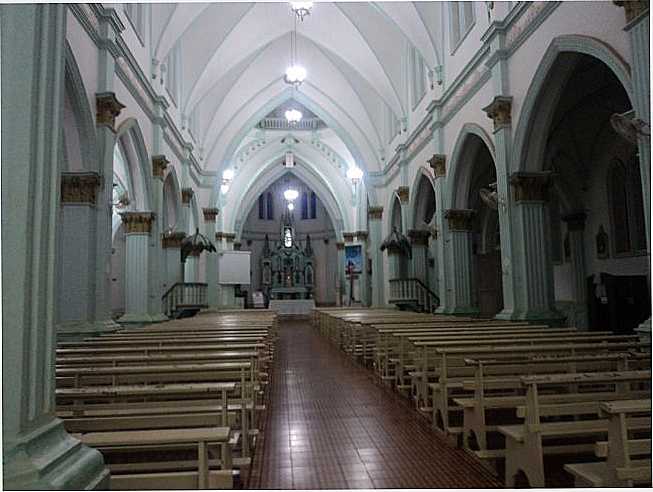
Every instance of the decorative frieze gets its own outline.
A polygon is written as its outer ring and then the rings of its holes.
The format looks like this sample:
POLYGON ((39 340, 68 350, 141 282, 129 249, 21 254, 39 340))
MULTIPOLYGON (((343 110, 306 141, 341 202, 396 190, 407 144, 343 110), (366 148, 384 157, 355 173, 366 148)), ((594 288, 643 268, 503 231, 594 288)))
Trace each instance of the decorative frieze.
POLYGON ((567 229, 570 231, 583 231, 585 228, 585 223, 587 218, 587 214, 583 211, 576 211, 578 212, 573 212, 562 217, 562 219, 567 225, 567 229))
POLYGON ((368 208, 368 218, 371 220, 382 220, 383 208, 382 206, 371 206, 369 207, 368 208))
POLYGON ((511 126, 511 115, 512 97, 508 96, 495 96, 492 102, 482 110, 486 112, 487 116, 493 120, 494 124, 494 130, 496 131, 506 126, 511 126))
POLYGON ((194 190, 191 188, 182 188, 181 192, 182 196, 182 204, 189 205, 194 195, 194 190))
POLYGON ((115 131, 115 120, 119 115, 121 111, 125 106, 116 99, 115 93, 111 92, 105 92, 101 93, 96 93, 96 126, 104 126, 109 128, 113 131, 115 131))
POLYGON ((354 240, 354 233, 352 232, 343 232, 343 236, 344 242, 348 243, 352 243, 354 240))
POLYGON ((614 1, 613 3, 619 7, 623 7, 625 12, 626 22, 629 23, 636 18, 649 9, 649 0, 624 0, 622 1, 614 1))
POLYGON ((431 237, 431 232, 428 230, 412 229, 407 232, 407 235, 412 245, 423 246, 428 246, 428 242, 430 235, 431 237))
POLYGON ((214 207, 212 208, 202 208, 204 220, 206 222, 215 222, 216 217, 219 215, 219 209, 214 207))
POLYGON ((442 154, 435 154, 427 161, 433 172, 435 178, 444 177, 446 174, 446 155, 442 154))
POLYGON ((345 244, 346 243, 342 242, 338 241, 340 242, 336 242, 336 247, 338 251, 344 250, 345 244))
POLYGON ((511 176, 510 182, 513 187, 515 201, 548 201, 548 191, 551 184, 551 172, 518 172, 511 176))
POLYGON ((165 233, 161 235, 162 248, 166 249, 171 248, 181 248, 181 244, 184 238, 186 237, 186 233, 182 232, 168 232, 170 233, 165 233))
POLYGON ((165 156, 166 155, 156 155, 152 157, 152 171, 153 177, 163 179, 165 171, 169 162, 165 156))
POLYGON ((124 212, 120 214, 124 225, 125 231, 126 234, 135 233, 145 233, 149 234, 151 232, 152 224, 155 218, 155 214, 152 212, 124 212))
POLYGON ((404 204, 408 203, 409 199, 409 187, 407 186, 401 186, 397 188, 396 193, 401 203, 404 204))
POLYGON ((97 191, 102 181, 100 174, 92 173, 61 173, 61 204, 83 204, 96 205, 97 191))
POLYGON ((447 219, 449 228, 452 231, 457 231, 468 232, 473 230, 473 220, 476 214, 476 210, 466 209, 449 209, 445 211, 445 218, 447 219))

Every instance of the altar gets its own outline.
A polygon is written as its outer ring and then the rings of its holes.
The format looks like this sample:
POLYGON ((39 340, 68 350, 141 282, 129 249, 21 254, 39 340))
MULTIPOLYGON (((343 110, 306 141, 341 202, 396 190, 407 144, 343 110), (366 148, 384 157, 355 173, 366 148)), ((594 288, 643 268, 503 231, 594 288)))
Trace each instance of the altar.
POLYGON ((310 316, 312 311, 315 307, 314 299, 297 299, 295 300, 271 300, 269 304, 269 309, 277 311, 280 316, 310 316))

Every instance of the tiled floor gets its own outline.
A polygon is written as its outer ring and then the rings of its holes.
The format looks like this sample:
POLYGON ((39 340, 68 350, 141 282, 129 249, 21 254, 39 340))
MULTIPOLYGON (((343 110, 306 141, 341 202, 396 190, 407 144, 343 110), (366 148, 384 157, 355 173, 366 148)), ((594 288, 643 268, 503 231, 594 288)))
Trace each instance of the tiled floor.
POLYGON ((353 364, 345 356, 314 332, 308 323, 282 322, 271 386, 268 416, 261 441, 256 452, 250 479, 250 488, 281 489, 368 488, 489 488, 502 486, 481 465, 461 450, 452 448, 430 429, 429 424, 399 397, 376 384, 370 372, 353 364))

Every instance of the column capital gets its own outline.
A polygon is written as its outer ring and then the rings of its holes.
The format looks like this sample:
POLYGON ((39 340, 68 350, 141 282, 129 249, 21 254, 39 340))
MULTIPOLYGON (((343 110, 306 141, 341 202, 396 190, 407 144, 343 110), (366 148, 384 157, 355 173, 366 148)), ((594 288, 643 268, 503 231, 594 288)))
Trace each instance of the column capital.
POLYGON ((617 6, 624 8, 625 14, 626 22, 629 23, 636 18, 649 9, 649 0, 626 0, 618 1, 616 0, 612 2, 617 6))
POLYGON ((515 201, 548 201, 548 191, 552 181, 552 172, 516 172, 511 175, 510 182, 514 190, 514 197, 515 201))
POLYGON ((368 218, 371 220, 380 220, 382 219, 383 211, 383 206, 372 206, 368 207, 368 218))
POLYGON ((186 236, 186 233, 182 232, 173 232, 161 234, 162 248, 166 249, 171 248, 181 248, 181 243, 186 236))
POLYGON ((435 178, 444 177, 446 174, 446 154, 434 154, 431 158, 427 160, 427 162, 433 171, 435 178))
POLYGON ((567 229, 570 231, 583 231, 585 227, 585 223, 587 218, 586 212, 582 211, 578 211, 567 214, 561 218, 567 225, 567 229))
POLYGON ((194 195, 194 191, 192 188, 188 187, 186 188, 182 188, 181 192, 182 196, 182 203, 187 205, 190 204, 191 200, 194 195))
POLYGON ((511 117, 512 97, 508 96, 501 96, 499 95, 494 98, 490 104, 482 109, 486 113, 488 117, 492 119, 494 123, 494 130, 495 132, 500 129, 511 125, 511 117))
POLYGON ((114 92, 104 92, 100 93, 96 93, 96 126, 103 126, 107 127, 113 131, 115 131, 115 120, 119 115, 121 111, 125 106, 117 100, 114 92))
POLYGON ((399 186, 395 191, 399 199, 402 204, 408 203, 409 199, 409 187, 407 186, 399 186))
POLYGON ((359 230, 361 231, 357 231, 354 233, 357 239, 360 240, 366 240, 368 237, 368 232, 363 230, 359 230))
POLYGON ((223 233, 223 237, 229 244, 229 242, 233 242, 235 240, 236 234, 234 233, 223 233))
POLYGON ((431 234, 430 230, 412 229, 407 231, 407 235, 412 245, 424 246, 428 246, 428 241, 431 234))
POLYGON ((96 205, 97 191, 102 182, 102 178, 98 173, 90 172, 84 172, 80 173, 61 173, 61 204, 83 204, 96 205))
POLYGON ((219 209, 214 207, 210 208, 203 208, 202 210, 205 223, 206 222, 214 222, 216 218, 219 214, 219 209))
POLYGON ((447 209, 445 212, 445 218, 447 219, 449 228, 452 231, 470 232, 473 227, 472 223, 477 211, 470 209, 447 209))
POLYGON ((149 234, 151 232, 152 224, 155 218, 155 214, 152 212, 124 212, 120 214, 124 225, 126 234, 133 233, 145 233, 149 234))
POLYGON ((348 243, 352 243, 354 240, 354 233, 352 232, 343 232, 343 236, 344 242, 348 243))
POLYGON ((152 157, 152 171, 153 177, 163 179, 165 170, 169 162, 165 155, 156 155, 152 157))
POLYGON ((242 243, 239 241, 235 241, 233 244, 233 249, 236 251, 240 251, 242 246, 242 243))
POLYGON ((336 241, 336 246, 337 250, 344 250, 345 244, 344 242, 338 241, 337 243, 336 241))

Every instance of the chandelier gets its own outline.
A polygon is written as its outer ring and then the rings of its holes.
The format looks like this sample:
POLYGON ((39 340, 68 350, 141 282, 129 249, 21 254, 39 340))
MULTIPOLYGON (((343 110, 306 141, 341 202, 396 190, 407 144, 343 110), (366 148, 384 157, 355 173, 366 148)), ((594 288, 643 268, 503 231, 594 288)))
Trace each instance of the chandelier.
POLYGON ((285 82, 295 88, 299 87, 306 77, 307 73, 305 68, 296 62, 297 56, 297 43, 296 39, 297 33, 297 18, 294 16, 294 26, 291 32, 291 47, 290 58, 291 62, 289 67, 285 70, 284 80, 285 82))
POLYGON ((296 124, 302 119, 303 115, 299 110, 295 109, 288 109, 285 113, 285 117, 288 122, 292 125, 292 124, 296 124))
POLYGON ((313 5, 313 1, 300 1, 298 2, 290 2, 291 8, 294 14, 302 21, 306 16, 310 15, 313 5))
POLYGON ((291 188, 290 188, 284 191, 284 197, 288 202, 292 202, 297 199, 299 195, 298 191, 291 188))

